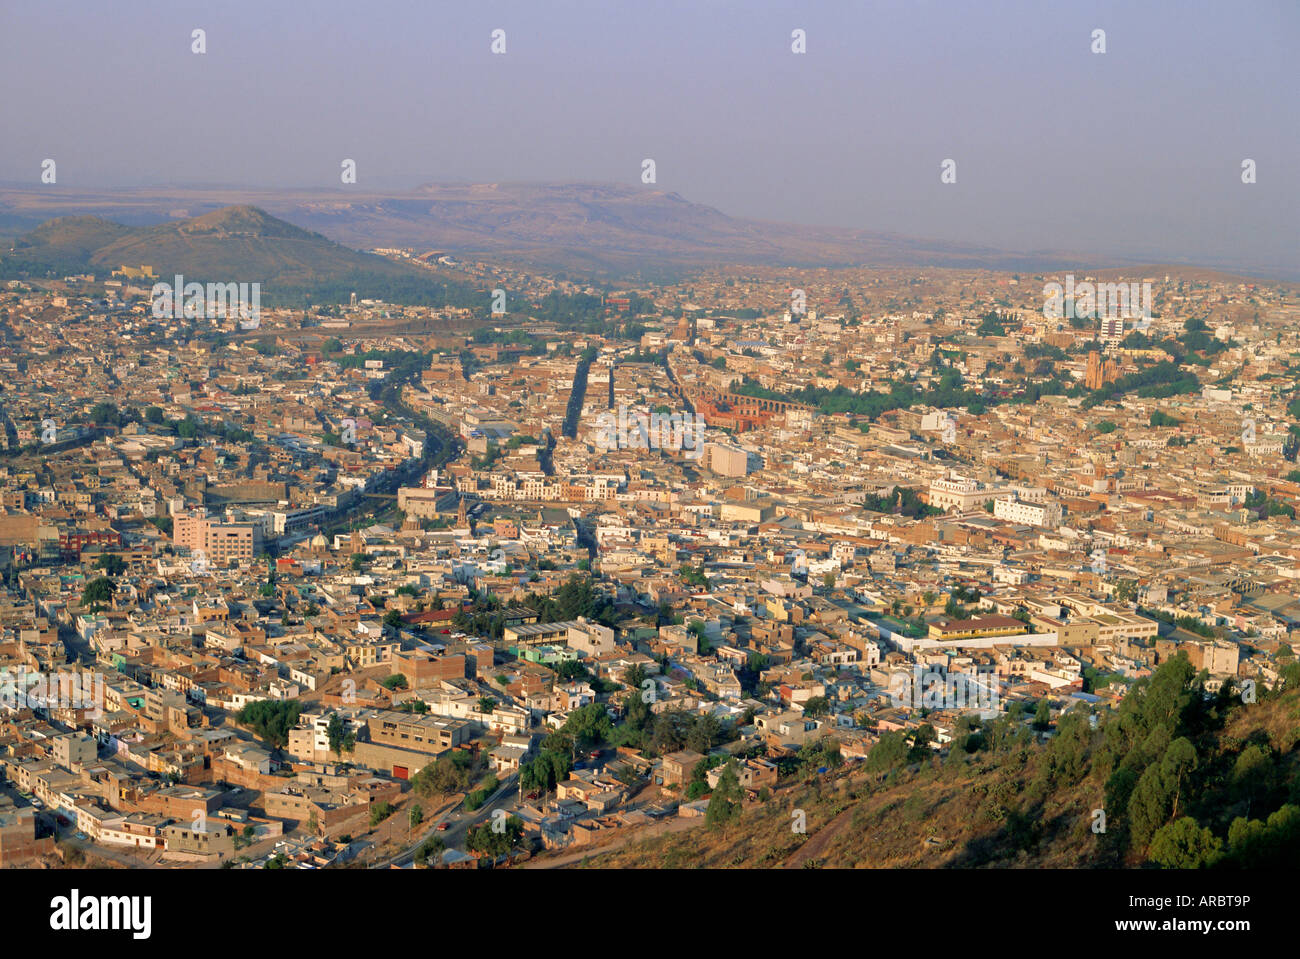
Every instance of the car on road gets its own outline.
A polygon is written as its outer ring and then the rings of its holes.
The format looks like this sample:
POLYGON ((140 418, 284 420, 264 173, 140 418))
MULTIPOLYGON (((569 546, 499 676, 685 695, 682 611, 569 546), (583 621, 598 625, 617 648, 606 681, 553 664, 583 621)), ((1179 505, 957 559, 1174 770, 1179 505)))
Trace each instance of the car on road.
POLYGON ((75 838, 79 840, 85 840, 89 837, 83 832, 79 831, 75 833, 75 838))
POLYGON ((539 791, 534 791, 527 794, 525 798, 528 800, 536 800, 539 796, 539 791))
POLYGON ((447 831, 450 827, 450 823, 446 822, 441 822, 443 823, 439 823, 437 827, 438 831, 447 831))

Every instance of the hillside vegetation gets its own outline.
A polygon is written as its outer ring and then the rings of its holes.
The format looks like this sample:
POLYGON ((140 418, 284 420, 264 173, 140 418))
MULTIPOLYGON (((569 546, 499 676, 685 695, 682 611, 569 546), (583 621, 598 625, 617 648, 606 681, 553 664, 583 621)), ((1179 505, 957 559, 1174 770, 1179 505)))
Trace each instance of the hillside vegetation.
POLYGON ((1210 696, 1183 654, 1136 684, 1116 711, 1093 726, 1083 704, 1060 718, 1045 743, 1021 718, 1005 716, 984 725, 965 722, 942 757, 900 733, 887 733, 863 762, 779 789, 765 802, 747 803, 739 814, 677 834, 639 842, 585 860, 590 866, 626 868, 657 867, 1094 867, 1241 868, 1297 865, 1300 853, 1300 667, 1289 665, 1284 688, 1248 704, 1231 688, 1210 696), (805 835, 792 830, 799 810, 807 820, 805 835))
POLYGON ((346 302, 351 293, 395 303, 462 306, 486 310, 487 293, 435 271, 353 250, 249 206, 232 206, 195 218, 169 221, 155 226, 130 227, 92 216, 64 217, 48 221, 15 241, 12 251, 0 256, 0 279, 53 277, 90 272, 103 279, 122 266, 150 265, 160 281, 169 282, 179 273, 189 282, 260 282, 263 305, 296 307, 309 302, 346 302))

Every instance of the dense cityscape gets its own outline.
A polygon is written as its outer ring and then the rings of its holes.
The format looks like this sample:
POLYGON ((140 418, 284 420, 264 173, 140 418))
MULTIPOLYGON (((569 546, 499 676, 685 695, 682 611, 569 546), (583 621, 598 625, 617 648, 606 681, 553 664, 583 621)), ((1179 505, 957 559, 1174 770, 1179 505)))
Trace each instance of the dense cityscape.
POLYGON ((1128 940, 1217 954, 1283 930, 1300 844, 1300 137, 1293 63, 1300 7, 1286 0, 1180 3, 735 0, 269 3, 36 4, 0 13, 0 299, 0 865, 7 918, 21 945, 334 950, 472 949, 597 928, 647 954, 675 945, 657 926, 683 915, 752 949, 805 951, 829 920, 879 950, 929 952, 1128 940), (798 870, 776 909, 753 880, 798 870))
MULTIPOLYGON (((1063 277, 956 270, 708 270, 684 284, 607 290, 446 258, 448 268, 494 290, 483 309, 403 307, 366 299, 302 310, 262 308, 255 328, 240 318, 160 312, 149 265, 46 281, 7 281, 1 300, 5 448, 0 470, 4 697, 0 857, 21 862, 312 868, 336 864, 451 866, 567 861, 781 802, 808 781, 854 768, 895 775, 926 756, 979 758, 995 731, 1045 743, 1076 715, 1116 713, 1134 686, 1181 658, 1210 694, 1261 699, 1295 680, 1300 483, 1300 310, 1292 287, 1196 271, 1125 278, 1153 289, 1151 310, 1076 306, 1057 319, 1044 298, 1063 277)), ((1113 854, 1137 860, 1166 855, 1155 829, 1113 854)), ((929 865, 955 853, 942 836, 901 861, 929 865)))

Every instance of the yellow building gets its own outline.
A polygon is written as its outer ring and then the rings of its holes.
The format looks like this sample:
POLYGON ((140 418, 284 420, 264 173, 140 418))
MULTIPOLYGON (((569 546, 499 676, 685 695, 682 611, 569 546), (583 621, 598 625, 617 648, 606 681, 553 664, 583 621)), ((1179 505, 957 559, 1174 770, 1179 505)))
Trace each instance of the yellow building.
POLYGON ((960 620, 942 620, 929 624, 929 638, 934 639, 950 640, 1012 635, 1027 632, 1027 626, 1019 620, 1009 617, 996 615, 960 620))
POLYGON ((155 279, 156 275, 151 265, 142 265, 138 268, 129 267, 123 264, 118 270, 113 271, 113 276, 121 276, 127 279, 155 279))

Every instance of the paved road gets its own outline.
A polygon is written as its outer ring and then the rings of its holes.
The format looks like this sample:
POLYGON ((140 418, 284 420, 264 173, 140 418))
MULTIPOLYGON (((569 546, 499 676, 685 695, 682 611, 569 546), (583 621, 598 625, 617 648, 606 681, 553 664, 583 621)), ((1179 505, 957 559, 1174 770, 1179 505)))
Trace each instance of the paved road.
POLYGON ((513 807, 517 796, 518 773, 513 773, 501 781, 498 789, 483 806, 471 813, 463 810, 463 797, 430 822, 424 833, 402 852, 373 864, 371 868, 386 868, 391 865, 403 866, 413 861, 416 852, 426 839, 435 835, 442 838, 447 848, 464 850, 469 828, 489 819, 495 809, 513 807), (439 832, 436 827, 440 822, 446 822, 450 825, 447 830, 439 832))

